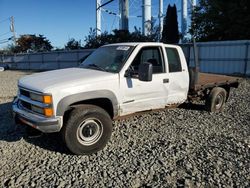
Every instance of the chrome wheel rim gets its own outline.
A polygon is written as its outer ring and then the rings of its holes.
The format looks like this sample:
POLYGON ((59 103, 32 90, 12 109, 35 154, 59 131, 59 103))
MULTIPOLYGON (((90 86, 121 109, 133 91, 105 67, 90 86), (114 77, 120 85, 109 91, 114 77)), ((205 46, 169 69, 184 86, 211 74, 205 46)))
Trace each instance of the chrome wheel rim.
POLYGON ((223 94, 218 94, 215 100, 215 105, 216 109, 220 109, 222 107, 224 98, 222 95, 223 94))
POLYGON ((89 119, 84 120, 79 126, 77 130, 77 138, 80 143, 87 146, 95 144, 101 137, 103 133, 103 126, 101 122, 97 119, 93 118, 89 118, 89 119))

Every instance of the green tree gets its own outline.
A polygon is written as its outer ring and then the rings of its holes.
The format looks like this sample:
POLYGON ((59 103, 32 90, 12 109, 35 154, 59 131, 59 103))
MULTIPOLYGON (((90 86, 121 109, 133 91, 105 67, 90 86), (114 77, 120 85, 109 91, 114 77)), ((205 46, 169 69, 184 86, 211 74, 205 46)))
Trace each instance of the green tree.
POLYGON ((173 7, 172 8, 169 4, 168 6, 165 18, 164 19, 163 29, 161 42, 167 43, 174 44, 179 42, 179 38, 180 38, 178 29, 177 12, 176 6, 175 3, 173 7))
POLYGON ((250 39, 250 0, 229 0, 225 1, 211 0, 200 0, 199 6, 195 8, 192 14, 192 27, 191 25, 190 33, 195 37, 197 41, 210 41, 227 40, 231 40, 250 39))
POLYGON ((113 33, 103 32, 100 36, 96 36, 96 34, 95 29, 90 28, 89 36, 85 37, 85 48, 97 48, 103 45, 107 44, 125 42, 147 42, 156 41, 157 39, 157 34, 153 34, 149 36, 144 36, 140 31, 140 30, 135 27, 135 31, 131 33, 129 31, 125 30, 113 30, 113 33))
POLYGON ((37 35, 39 36, 28 34, 24 35, 21 35, 17 40, 17 45, 12 47, 11 49, 14 53, 27 52, 31 51, 34 52, 38 52, 51 51, 52 47, 53 48, 49 40, 47 38, 42 35, 37 35))
POLYGON ((65 49, 68 50, 72 50, 81 49, 81 42, 79 41, 77 41, 73 38, 71 38, 67 43, 65 46, 65 49))

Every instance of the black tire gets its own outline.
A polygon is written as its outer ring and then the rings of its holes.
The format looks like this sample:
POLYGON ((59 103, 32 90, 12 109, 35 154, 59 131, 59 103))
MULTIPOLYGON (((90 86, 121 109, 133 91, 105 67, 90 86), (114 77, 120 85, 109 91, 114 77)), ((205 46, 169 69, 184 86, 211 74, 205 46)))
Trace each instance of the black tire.
POLYGON ((73 153, 78 155, 91 154, 103 149, 109 140, 111 136, 112 132, 112 121, 108 113, 103 109, 97 106, 91 105, 81 105, 73 110, 69 115, 67 120, 62 129, 62 133, 63 139, 68 149, 73 153))
POLYGON ((225 89, 220 87, 216 87, 212 89, 207 99, 206 100, 206 109, 211 112, 219 112, 223 111, 224 107, 225 107, 225 103, 227 99, 227 93, 225 89))

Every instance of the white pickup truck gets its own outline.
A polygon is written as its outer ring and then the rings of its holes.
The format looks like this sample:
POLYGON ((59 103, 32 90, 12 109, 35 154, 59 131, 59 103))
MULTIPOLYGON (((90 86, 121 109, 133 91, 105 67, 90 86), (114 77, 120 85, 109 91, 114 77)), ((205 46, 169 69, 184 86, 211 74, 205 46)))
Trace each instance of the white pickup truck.
POLYGON ((21 122, 45 133, 56 132, 62 132, 63 140, 70 151, 75 154, 88 154, 96 152, 104 147, 110 138, 112 130, 112 120, 124 116, 139 112, 175 106, 189 100, 197 99, 206 101, 206 106, 209 111, 216 112, 222 110, 229 95, 230 87, 237 87, 240 79, 233 77, 218 75, 193 72, 189 76, 189 70, 181 47, 174 45, 169 45, 161 43, 120 43, 102 46, 96 50, 83 61, 78 68, 71 68, 32 74, 21 78, 18 83, 18 95, 13 104, 13 111, 15 116, 15 120, 21 122))

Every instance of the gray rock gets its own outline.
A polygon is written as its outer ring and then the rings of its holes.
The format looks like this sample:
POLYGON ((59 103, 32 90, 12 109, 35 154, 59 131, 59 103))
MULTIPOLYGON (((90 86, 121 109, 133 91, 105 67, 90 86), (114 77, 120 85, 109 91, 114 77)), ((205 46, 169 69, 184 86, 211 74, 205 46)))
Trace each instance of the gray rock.
POLYGON ((96 154, 88 156, 75 156, 70 154, 63 148, 59 135, 50 134, 34 139, 25 139, 25 127, 14 125, 11 115, 11 102, 17 91, 17 80, 30 72, 8 71, 0 72, 0 187, 122 187, 138 187, 142 186, 167 187, 249 187, 250 161, 249 117, 250 111, 250 79, 245 79, 238 89, 232 89, 231 95, 223 113, 210 113, 200 110, 180 108, 160 111, 132 117, 125 120, 115 121, 113 134, 108 146, 96 154))

